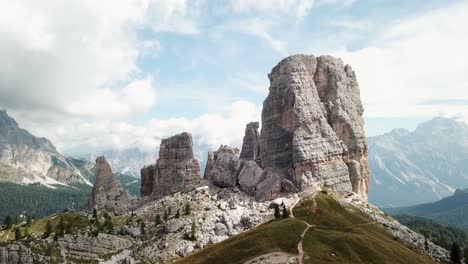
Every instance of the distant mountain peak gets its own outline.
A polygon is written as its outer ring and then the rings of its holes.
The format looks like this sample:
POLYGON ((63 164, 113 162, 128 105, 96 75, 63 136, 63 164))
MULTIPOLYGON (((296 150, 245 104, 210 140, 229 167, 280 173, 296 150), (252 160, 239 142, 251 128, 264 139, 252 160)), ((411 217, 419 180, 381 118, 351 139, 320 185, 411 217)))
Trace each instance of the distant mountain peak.
POLYGON ((53 143, 44 137, 37 137, 28 132, 26 129, 20 128, 15 119, 8 115, 7 110, 0 110, 0 181, 4 181, 27 184, 32 183, 40 183, 48 187, 52 187, 56 184, 81 183, 90 184, 87 178, 89 178, 89 171, 86 165, 76 164, 76 160, 70 159, 59 153, 53 143))
POLYGON ((439 116, 418 125, 414 132, 418 134, 427 134, 428 130, 432 132, 432 134, 436 133, 440 133, 453 132, 453 130, 462 131, 468 131, 468 127, 464 122, 460 121, 455 118, 451 118, 443 117, 439 116))
POLYGON ((411 132, 404 129, 395 129, 385 134, 368 138, 369 150, 369 158, 372 174, 372 187, 370 193, 370 199, 372 203, 386 207, 415 205, 414 204, 431 202, 452 194, 458 188, 468 188, 468 162, 468 128, 466 124, 454 118, 436 117, 418 125, 415 131, 411 132))

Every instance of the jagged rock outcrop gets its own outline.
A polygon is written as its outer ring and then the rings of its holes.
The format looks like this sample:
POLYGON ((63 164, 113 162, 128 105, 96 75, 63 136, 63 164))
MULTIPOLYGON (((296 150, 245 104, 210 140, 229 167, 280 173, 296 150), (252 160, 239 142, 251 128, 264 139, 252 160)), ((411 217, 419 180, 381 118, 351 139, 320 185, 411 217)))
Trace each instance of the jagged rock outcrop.
POLYGON ((150 195, 152 193, 154 184, 155 166, 153 163, 152 165, 146 166, 141 169, 141 188, 140 193, 141 191, 141 197, 150 195))
POLYGON ((200 179, 200 168, 198 160, 194 159, 193 146, 192 138, 191 134, 185 132, 166 139, 162 139, 159 153, 159 157, 155 165, 149 166, 142 169, 142 186, 141 190, 142 196, 149 196, 153 199, 158 199, 166 195, 181 191, 190 191, 194 189, 199 185, 200 179))
MULTIPOLYGON (((298 191, 314 184, 329 187, 340 193, 355 192, 367 200, 368 185, 370 176, 367 157, 367 148, 365 142, 363 122, 363 108, 360 100, 359 89, 355 75, 350 66, 345 66, 341 60, 328 56, 322 56, 317 58, 312 55, 294 55, 283 60, 275 67, 269 75, 270 83, 270 92, 264 103, 262 114, 262 123, 260 157, 262 168, 278 173, 283 189, 291 188, 291 182, 298 191)), ((277 182, 272 189, 277 190, 277 182)))
POLYGON ((210 181, 215 185, 219 187, 235 187, 237 184, 238 176, 241 164, 239 157, 239 149, 230 147, 225 145, 221 145, 218 151, 210 152, 208 154, 208 158, 206 167, 204 175, 204 178, 210 181))
POLYGON ((246 125, 245 134, 243 140, 242 149, 240 154, 240 158, 243 159, 248 160, 252 160, 256 161, 258 159, 260 151, 260 135, 258 130, 259 128, 259 122, 251 122, 246 125))
MULTIPOLYGON (((359 89, 355 74, 349 65, 344 65, 341 60, 330 56, 294 55, 284 59, 276 65, 268 76, 270 80, 269 94, 263 105, 261 134, 258 134, 258 123, 254 122, 247 124, 240 158, 245 161, 255 161, 260 168, 257 168, 251 163, 243 170, 244 161, 239 167, 242 171, 238 173, 239 183, 242 189, 255 196, 258 200, 275 199, 282 192, 298 192, 312 185, 329 187, 339 193, 355 192, 367 201, 370 175, 364 131, 363 111, 359 89)), ((217 186, 232 187, 236 174, 231 161, 224 158, 217 161, 219 154, 209 153, 206 178, 213 181, 217 186)))
POLYGON ((115 214, 127 213, 131 205, 131 201, 128 193, 121 187, 120 183, 116 180, 108 163, 105 158, 102 156, 96 159, 96 181, 93 187, 91 195, 88 201, 88 209, 91 210, 95 209, 98 211, 104 211, 115 214))

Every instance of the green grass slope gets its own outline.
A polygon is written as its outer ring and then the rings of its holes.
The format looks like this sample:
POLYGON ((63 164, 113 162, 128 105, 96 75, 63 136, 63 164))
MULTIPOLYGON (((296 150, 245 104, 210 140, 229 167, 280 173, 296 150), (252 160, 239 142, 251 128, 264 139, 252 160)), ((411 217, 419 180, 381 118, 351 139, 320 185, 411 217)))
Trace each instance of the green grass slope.
POLYGON ((177 264, 187 263, 191 264, 214 263, 226 263, 239 264, 260 255, 266 254, 279 251, 283 252, 297 254, 297 245, 300 239, 300 235, 306 226, 303 222, 297 219, 290 218, 279 221, 271 221, 259 226, 252 230, 230 238, 222 242, 208 247, 198 252, 176 262, 177 264))
POLYGON ((342 207, 331 195, 324 193, 319 193, 314 198, 310 197, 302 200, 300 204, 293 209, 294 217, 286 219, 268 222, 247 232, 230 238, 220 243, 210 246, 176 262, 178 264, 241 263, 259 256, 274 252, 284 252, 298 255, 297 247, 307 223, 311 226, 304 236, 303 245, 304 256, 303 263, 402 263, 436 263, 428 257, 420 255, 392 237, 383 229, 366 216, 358 212, 351 212, 342 207))
POLYGON ((40 238, 44 233, 46 229, 47 222, 50 221, 52 229, 54 233, 58 225, 61 217, 63 220, 65 225, 70 224, 73 228, 75 230, 85 227, 89 225, 89 221, 87 217, 80 214, 76 212, 62 212, 62 213, 51 216, 45 218, 37 219, 32 220, 31 226, 27 227, 24 223, 16 225, 9 229, 4 229, 0 230, 0 242, 4 242, 8 241, 15 240, 14 228, 19 227, 23 236, 25 236, 26 230, 31 236, 31 238, 40 238))
POLYGON ((294 209, 294 215, 299 218, 314 226, 309 229, 305 236, 303 245, 304 255, 304 263, 370 263, 435 263, 428 257, 422 256, 410 249, 400 242, 393 239, 383 228, 376 224, 366 216, 358 212, 351 212, 342 207, 331 195, 321 193, 315 196, 316 207, 311 199, 306 199, 294 209))

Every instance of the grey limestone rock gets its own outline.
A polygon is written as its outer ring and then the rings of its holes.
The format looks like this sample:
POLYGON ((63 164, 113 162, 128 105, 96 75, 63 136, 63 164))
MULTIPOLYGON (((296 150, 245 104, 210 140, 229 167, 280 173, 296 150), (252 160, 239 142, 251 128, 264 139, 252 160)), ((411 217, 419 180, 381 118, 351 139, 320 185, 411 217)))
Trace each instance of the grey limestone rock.
POLYGON ((152 193, 154 184, 155 166, 153 163, 152 165, 146 166, 141 169, 141 188, 140 193, 141 191, 141 197, 150 195, 152 193))
POLYGON ((248 160, 252 160, 256 161, 258 159, 260 150, 260 135, 258 130, 259 128, 259 122, 251 122, 246 125, 245 134, 243 140, 242 149, 240 154, 240 158, 243 159, 248 160))
POLYGON ((243 162, 242 167, 239 174, 238 181, 240 188, 247 193, 251 195, 255 195, 255 193, 256 187, 259 182, 260 181, 263 174, 263 170, 256 162, 249 160, 243 162))
POLYGON ((353 191, 367 199, 368 185, 370 175, 367 158, 367 149, 364 135, 363 108, 360 100, 359 89, 355 75, 350 66, 345 66, 341 60, 328 56, 322 56, 317 58, 312 55, 295 55, 286 58, 273 68, 269 75, 270 83, 270 92, 263 105, 260 156, 262 168, 276 172, 285 192, 294 190, 289 183, 293 184, 296 190, 301 190, 313 184, 329 187, 340 193, 347 193, 353 191), (359 163, 359 168, 354 161, 359 163))
POLYGON ((208 156, 207 165, 205 171, 204 178, 211 181, 215 185, 219 187, 235 187, 237 184, 238 176, 241 163, 239 157, 239 149, 226 146, 222 145, 217 151, 209 153, 208 156))
POLYGON ((95 209, 98 211, 104 211, 115 214, 122 214, 127 212, 131 206, 131 200, 129 194, 121 187, 120 183, 116 180, 108 162, 106 161, 105 157, 101 156, 96 159, 96 181, 93 187, 91 195, 88 201, 88 209, 91 210, 95 209))
POLYGON ((142 185, 141 192, 143 196, 150 196, 151 199, 158 199, 166 195, 181 191, 190 191, 196 188, 200 182, 200 168, 198 160, 194 159, 192 136, 185 132, 162 140, 159 152, 159 157, 154 165, 149 166, 142 169, 142 185))

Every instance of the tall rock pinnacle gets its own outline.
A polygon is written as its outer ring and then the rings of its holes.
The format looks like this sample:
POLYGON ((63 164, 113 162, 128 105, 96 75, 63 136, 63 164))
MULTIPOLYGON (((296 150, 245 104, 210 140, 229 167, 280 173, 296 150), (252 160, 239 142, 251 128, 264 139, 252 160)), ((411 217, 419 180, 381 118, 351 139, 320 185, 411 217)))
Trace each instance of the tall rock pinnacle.
POLYGON ((269 200, 277 197, 284 192, 289 193, 303 190, 310 186, 324 186, 343 194, 354 192, 366 200, 369 189, 370 175, 364 129, 363 112, 358 85, 354 71, 339 59, 330 56, 294 55, 284 59, 276 65, 268 76, 270 80, 269 93, 263 104, 261 133, 258 133, 259 122, 252 122, 247 124, 240 157, 240 164, 238 174, 233 169, 232 162, 217 162, 220 151, 209 154, 205 177, 219 187, 232 187, 234 183, 258 200, 269 200), (221 174, 223 181, 219 180, 221 174))
POLYGON ((358 84, 355 75, 350 66, 345 66, 341 60, 329 56, 296 55, 285 58, 269 74, 270 84, 270 92, 263 105, 260 156, 262 169, 278 173, 283 190, 289 188, 291 182, 299 191, 311 185, 327 186, 338 192, 344 193, 354 191, 367 200, 370 173, 367 157, 367 147, 365 141, 363 113, 358 84))
POLYGON ((181 191, 189 191, 197 187, 200 181, 200 169, 198 160, 194 159, 192 136, 188 133, 182 133, 162 140, 159 152, 159 157, 155 164, 145 167, 141 170, 142 180, 142 185, 141 192, 142 196, 149 196, 153 199, 157 199, 166 195, 181 191))
POLYGON ((240 158, 243 159, 250 160, 254 160, 254 161, 258 159, 260 150, 260 135, 258 131, 259 127, 259 122, 251 122, 246 125, 245 134, 243 140, 242 151, 241 149, 240 158))
POLYGON ((109 164, 103 156, 96 158, 96 181, 93 187, 91 195, 88 201, 88 209, 91 210, 95 209, 98 211, 104 211, 116 214, 119 214, 127 212, 131 204, 130 198, 126 191, 121 187, 120 183, 116 180, 109 164))

